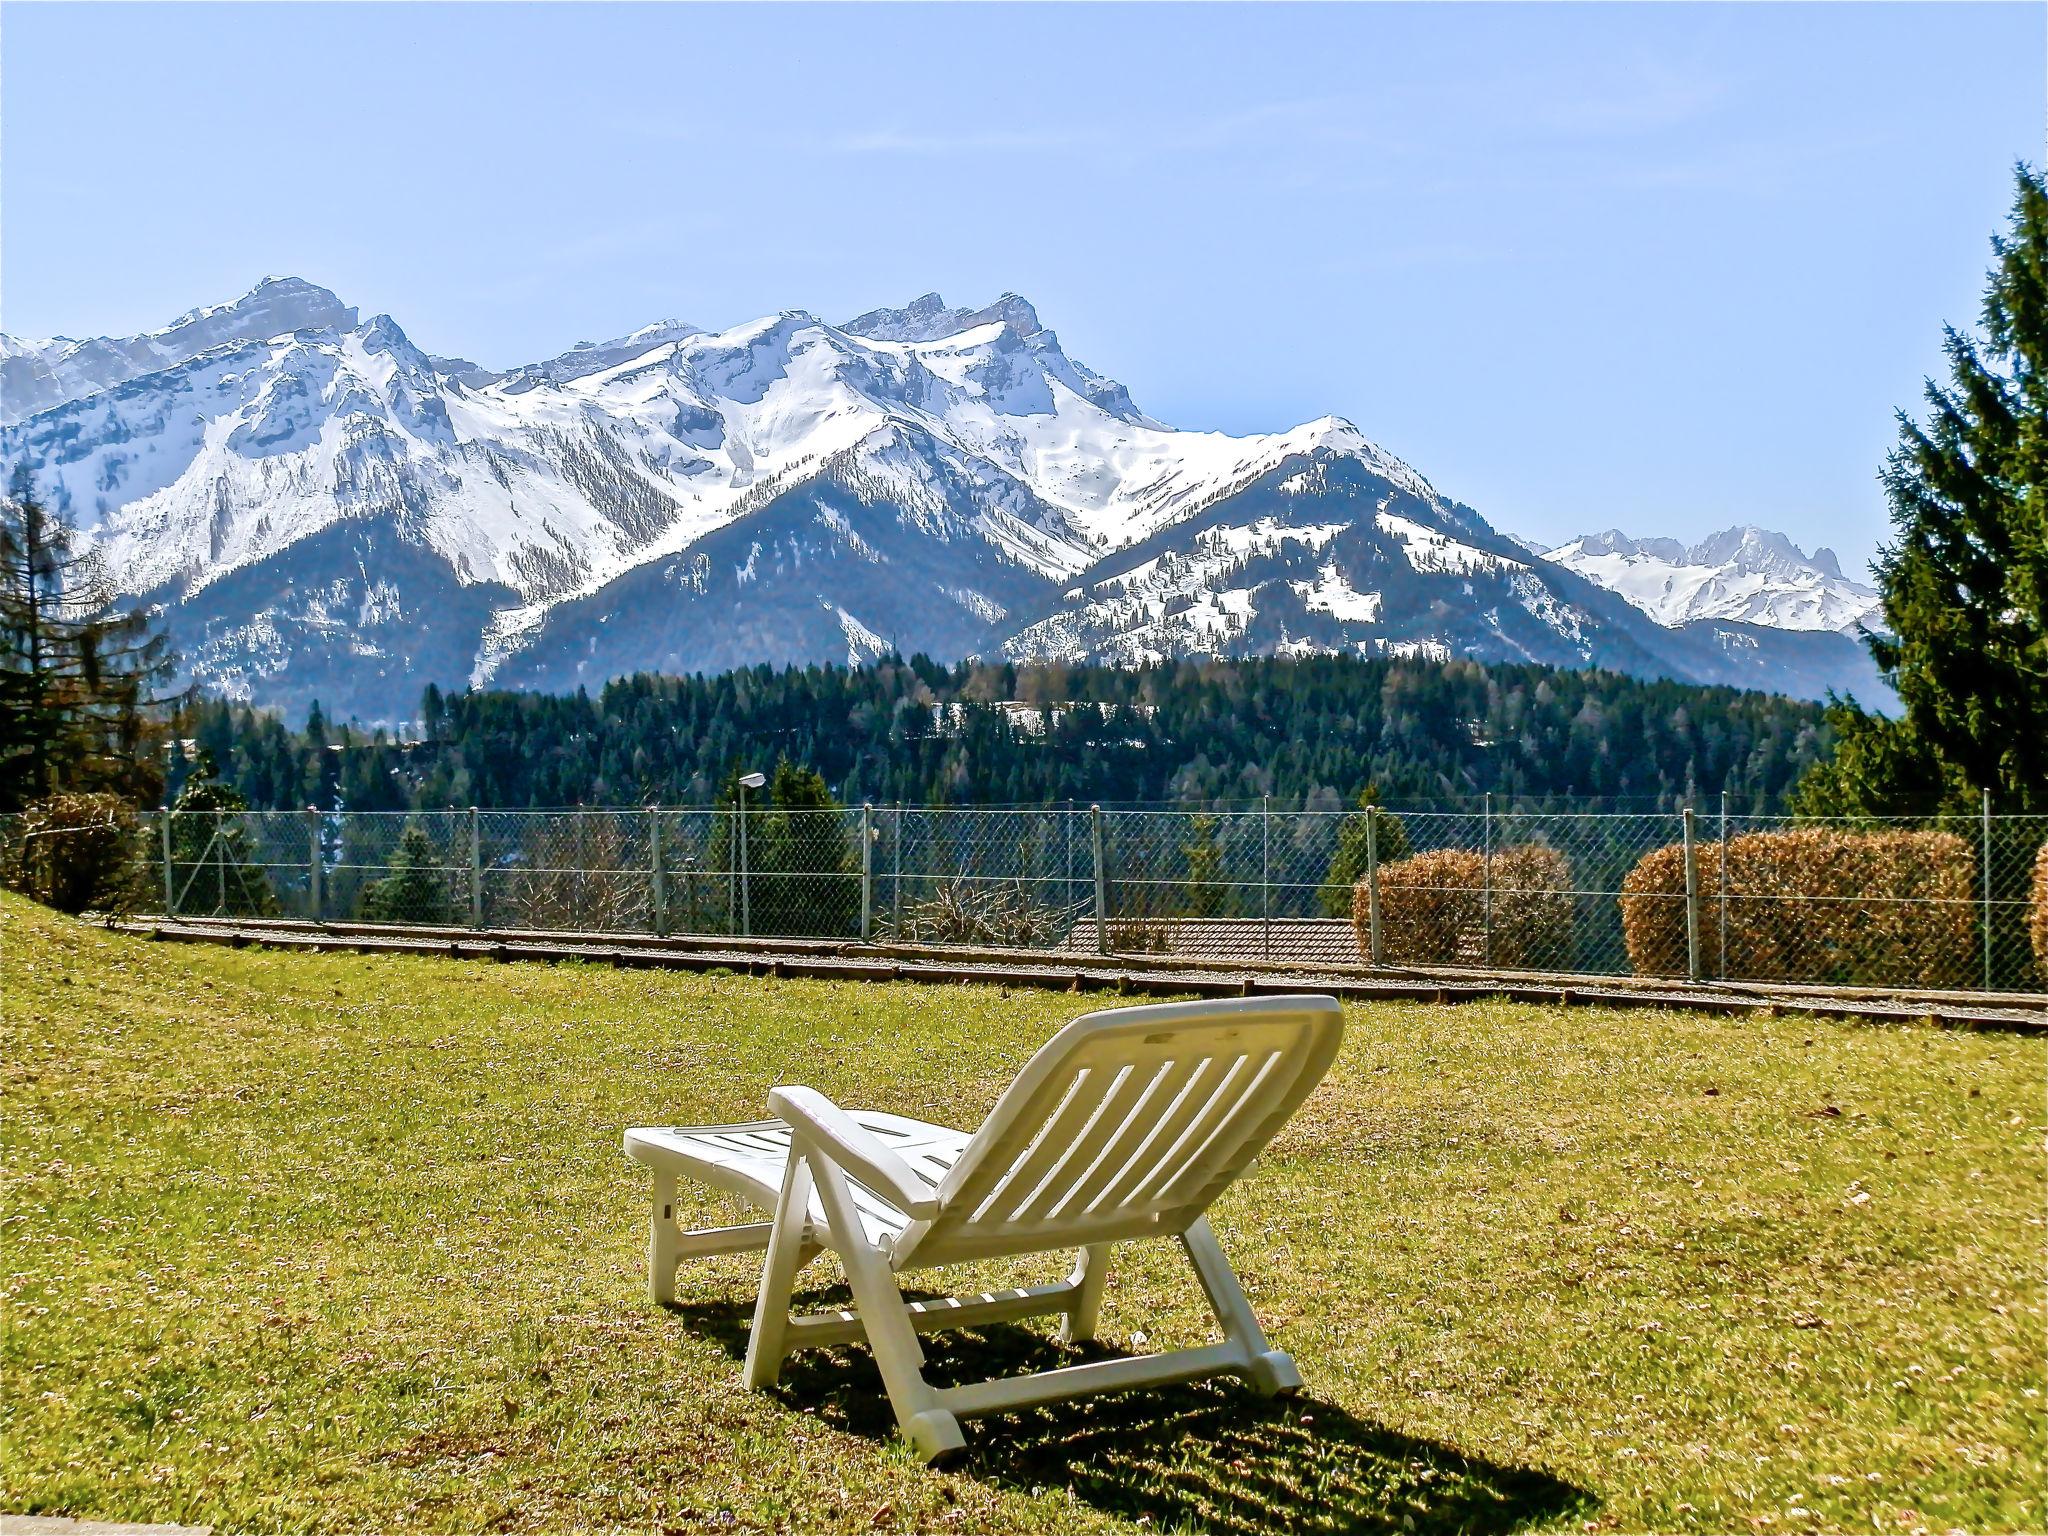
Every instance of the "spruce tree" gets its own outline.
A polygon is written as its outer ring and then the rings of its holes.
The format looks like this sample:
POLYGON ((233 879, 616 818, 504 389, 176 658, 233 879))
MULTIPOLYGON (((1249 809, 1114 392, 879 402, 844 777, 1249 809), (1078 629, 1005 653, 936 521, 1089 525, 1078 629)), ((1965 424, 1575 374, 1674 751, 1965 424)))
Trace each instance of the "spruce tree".
POLYGON ((1877 565, 1887 634, 1872 636, 1871 650, 1904 701, 1904 719, 1891 724, 1837 716, 1848 750, 1818 771, 1800 795, 1803 805, 1850 808, 1854 814, 1933 809, 1908 800, 1939 786, 1954 809, 1965 809, 1985 789, 2004 811, 2048 811, 2048 181, 2021 165, 2010 230, 1992 241, 1997 261, 1987 280, 1980 337, 1945 328, 1950 381, 1926 383, 1927 422, 1898 413, 1900 439, 1880 475, 1896 532, 1877 565))
POLYGON ((1187 822, 1188 838, 1182 850, 1186 860, 1186 882, 1182 910, 1184 915, 1193 918, 1213 918, 1223 915, 1226 893, 1222 852, 1218 840, 1218 819, 1214 814, 1196 813, 1187 822))
MULTIPOLYGON (((1352 915, 1354 887, 1366 877, 1368 865, 1368 816, 1381 801, 1378 786, 1368 784, 1355 801, 1359 814, 1347 815, 1339 825, 1334 852, 1324 882, 1317 894, 1327 916, 1347 919, 1352 915)), ((1411 857, 1411 845, 1400 818, 1383 812, 1379 818, 1376 855, 1381 866, 1411 857)))
POLYGON ((214 760, 203 749, 171 810, 168 835, 173 915, 274 916, 279 908, 262 866, 264 861, 246 822, 247 801, 238 790, 216 780, 214 760))
MULTIPOLYGON (((767 786, 745 796, 745 908, 754 934, 844 936, 857 930, 860 893, 858 860, 841 807, 823 777, 812 769, 780 759, 767 786)), ((715 819, 707 853, 708 867, 737 872, 739 851, 732 838, 733 818, 723 814, 715 819)), ((726 778, 718 809, 731 812, 740 802, 737 768, 726 778)))
POLYGON ((446 864, 427 833, 416 821, 407 820, 389 861, 390 875, 366 886, 358 903, 358 915, 366 921, 444 925, 453 921, 446 864))
POLYGON ((25 466, 19 466, 0 505, 0 811, 64 790, 113 792, 135 802, 153 802, 163 789, 156 710, 170 701, 153 695, 175 666, 167 642, 140 611, 119 609, 94 550, 79 551, 71 524, 42 501, 25 466))

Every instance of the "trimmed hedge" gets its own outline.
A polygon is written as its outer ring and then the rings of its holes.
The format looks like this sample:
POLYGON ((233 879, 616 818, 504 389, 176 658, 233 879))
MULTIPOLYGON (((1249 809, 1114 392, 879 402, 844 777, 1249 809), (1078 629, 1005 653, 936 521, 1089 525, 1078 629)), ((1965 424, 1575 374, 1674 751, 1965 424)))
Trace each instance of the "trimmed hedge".
MULTIPOLYGON (((1924 831, 1848 831, 1826 826, 1741 835, 1728 841, 1725 974, 1729 979, 1936 987, 1967 985, 1980 955, 1974 857, 1968 843, 1952 833, 1924 831)), ((1671 844, 1645 855, 1624 879, 1620 906, 1630 966, 1640 975, 1683 976, 1687 971, 1683 844, 1671 844)), ((1720 844, 1697 845, 1702 970, 1707 977, 1722 974, 1720 844)))
MULTIPOLYGON (((1384 961, 1391 964, 1485 966, 1501 969, 1535 969, 1570 965, 1573 960, 1574 901, 1570 865, 1563 851, 1533 842, 1497 849, 1491 862, 1491 920, 1489 926, 1486 859, 1480 852, 1442 849, 1381 866, 1379 873, 1384 961)), ((1370 898, 1366 882, 1359 882, 1353 891, 1353 918, 1362 955, 1370 956, 1370 898)))

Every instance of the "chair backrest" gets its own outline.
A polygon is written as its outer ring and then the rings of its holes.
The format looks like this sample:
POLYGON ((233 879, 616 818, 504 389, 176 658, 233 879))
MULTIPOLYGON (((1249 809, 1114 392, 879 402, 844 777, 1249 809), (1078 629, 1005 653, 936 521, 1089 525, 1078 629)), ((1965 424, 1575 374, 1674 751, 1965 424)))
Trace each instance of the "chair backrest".
POLYGON ((1070 1023, 1033 1055, 939 1186, 940 1214, 905 1231, 893 1248, 898 1267, 916 1267, 987 1256, 1184 1232, 1251 1162, 1324 1076, 1339 1046, 1343 1018, 1334 998, 1302 995, 1129 1007, 1090 1013, 1070 1023))

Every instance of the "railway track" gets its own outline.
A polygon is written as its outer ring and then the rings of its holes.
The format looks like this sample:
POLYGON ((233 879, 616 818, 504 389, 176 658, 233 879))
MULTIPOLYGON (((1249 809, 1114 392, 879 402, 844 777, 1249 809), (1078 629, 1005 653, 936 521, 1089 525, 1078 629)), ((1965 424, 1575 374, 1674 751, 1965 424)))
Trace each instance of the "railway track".
POLYGON ((825 940, 548 932, 290 920, 143 917, 118 926, 158 941, 325 952, 428 955, 487 962, 591 962, 618 966, 795 978, 1021 986, 1081 993, 1236 996, 1317 990, 1351 1000, 1404 1000, 1446 1004, 1492 998, 1557 1006, 1682 1008, 1721 1014, 1755 1013, 1959 1028, 2048 1032, 2048 996, 1888 992, 1871 989, 1615 980, 1522 973, 1445 973, 1155 955, 1101 955, 1009 949, 968 950, 916 945, 871 945, 825 940))

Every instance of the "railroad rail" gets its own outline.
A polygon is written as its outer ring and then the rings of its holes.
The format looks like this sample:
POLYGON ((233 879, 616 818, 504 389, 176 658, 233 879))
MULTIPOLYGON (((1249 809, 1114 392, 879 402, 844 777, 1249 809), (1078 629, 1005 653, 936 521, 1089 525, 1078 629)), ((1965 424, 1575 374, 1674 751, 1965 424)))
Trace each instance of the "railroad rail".
POLYGON ((1064 991, 1162 995, 1242 996, 1314 990, 1349 1000, 1402 1000, 1444 1004, 1493 999, 1561 1006, 1682 1008, 1706 1013, 1771 1015, 1972 1029, 2048 1033, 2048 995, 1923 992, 1791 984, 1673 982, 1509 972, 1432 971, 1140 954, 1086 955, 1061 951, 854 943, 833 940, 509 930, 278 919, 141 917, 116 926, 155 940, 318 952, 425 955, 490 962, 579 960, 629 968, 723 971, 766 977, 1020 986, 1064 991))

